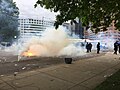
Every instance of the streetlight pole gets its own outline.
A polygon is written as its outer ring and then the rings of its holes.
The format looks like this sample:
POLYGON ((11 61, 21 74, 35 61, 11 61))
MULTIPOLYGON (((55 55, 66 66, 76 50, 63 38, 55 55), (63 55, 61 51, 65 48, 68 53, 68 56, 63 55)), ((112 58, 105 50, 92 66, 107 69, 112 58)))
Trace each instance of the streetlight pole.
POLYGON ((17 41, 15 45, 17 46, 17 61, 20 61, 21 56, 20 58, 19 54, 19 43, 18 45, 19 38, 18 40, 17 36, 14 36, 15 39, 17 39, 17 41))

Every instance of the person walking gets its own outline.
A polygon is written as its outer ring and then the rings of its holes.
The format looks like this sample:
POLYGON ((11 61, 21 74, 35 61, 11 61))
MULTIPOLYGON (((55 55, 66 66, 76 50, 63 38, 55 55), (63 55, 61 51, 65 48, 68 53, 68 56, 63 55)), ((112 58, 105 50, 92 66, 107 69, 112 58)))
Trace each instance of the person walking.
POLYGON ((89 46, 88 41, 86 45, 87 53, 89 53, 89 46))
POLYGON ((119 49, 119 54, 120 52, 120 43, 118 47, 119 49))
POLYGON ((118 46, 118 42, 117 40, 114 44, 114 54, 116 54, 117 56, 118 46))
POLYGON ((98 42, 97 47, 97 54, 99 54, 100 48, 100 42, 98 42))
POLYGON ((119 53, 120 55, 120 40, 118 43, 119 53))
POLYGON ((92 45, 92 44, 90 42, 88 46, 89 46, 89 50, 91 53, 92 45))

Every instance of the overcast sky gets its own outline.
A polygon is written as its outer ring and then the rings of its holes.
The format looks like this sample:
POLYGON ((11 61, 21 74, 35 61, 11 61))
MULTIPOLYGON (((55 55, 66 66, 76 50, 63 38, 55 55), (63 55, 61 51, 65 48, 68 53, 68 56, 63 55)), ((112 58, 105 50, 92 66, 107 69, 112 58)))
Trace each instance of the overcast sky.
POLYGON ((36 18, 43 17, 43 16, 48 18, 55 19, 55 13, 51 12, 48 10, 44 9, 39 6, 36 8, 34 8, 34 5, 37 0, 14 0, 12 1, 16 2, 18 9, 19 7, 20 17, 26 17, 31 18, 29 17, 36 18))

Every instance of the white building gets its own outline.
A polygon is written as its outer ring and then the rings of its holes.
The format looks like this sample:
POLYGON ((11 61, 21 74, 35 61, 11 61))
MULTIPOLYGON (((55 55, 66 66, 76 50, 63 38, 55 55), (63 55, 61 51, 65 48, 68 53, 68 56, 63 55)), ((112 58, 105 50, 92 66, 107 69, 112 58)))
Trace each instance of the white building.
POLYGON ((110 27, 107 28, 107 31, 101 32, 98 33, 99 37, 100 35, 99 39, 100 37, 103 42, 107 40, 113 40, 115 41, 113 42, 118 41, 120 40, 120 31, 118 29, 117 31, 114 25, 114 20, 113 20, 110 27))
POLYGON ((43 17, 44 18, 39 19, 29 18, 19 18, 18 22, 19 20, 19 27, 18 28, 20 32, 20 36, 23 37, 31 37, 31 35, 36 36, 41 36, 41 33, 48 27, 50 27, 54 25, 54 21, 51 20, 43 17))
POLYGON ((61 25, 64 27, 66 27, 66 30, 67 28, 70 32, 70 36, 72 36, 74 34, 75 30, 75 26, 74 22, 71 26, 70 20, 69 22, 65 22, 61 25))
POLYGON ((70 36, 72 36, 74 38, 83 38, 84 34, 84 31, 80 21, 76 23, 69 21, 68 22, 64 22, 62 25, 67 28, 70 32, 70 36))
POLYGON ((117 31, 114 25, 114 20, 111 24, 111 26, 107 28, 107 31, 103 31, 96 33, 98 34, 93 33, 90 29, 85 32, 84 33, 87 39, 96 40, 102 40, 100 41, 105 42, 109 40, 119 41, 120 39, 120 32, 118 29, 117 31))

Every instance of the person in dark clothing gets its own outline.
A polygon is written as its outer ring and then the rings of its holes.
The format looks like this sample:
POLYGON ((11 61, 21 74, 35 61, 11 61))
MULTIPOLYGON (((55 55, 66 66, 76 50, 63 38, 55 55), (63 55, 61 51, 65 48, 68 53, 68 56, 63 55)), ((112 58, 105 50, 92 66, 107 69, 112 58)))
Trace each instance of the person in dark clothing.
POLYGON ((117 54, 118 48, 118 42, 117 40, 114 44, 114 54, 117 54))
POLYGON ((92 45, 92 44, 90 42, 88 46, 89 46, 89 50, 91 53, 92 45))
POLYGON ((87 53, 89 53, 89 46, 88 41, 86 45, 87 53))
POLYGON ((119 54, 120 52, 120 43, 118 47, 119 47, 119 54))
POLYGON ((98 42, 97 47, 97 54, 99 54, 100 48, 100 42, 98 42))
POLYGON ((120 40, 118 43, 119 52, 120 54, 120 40))

